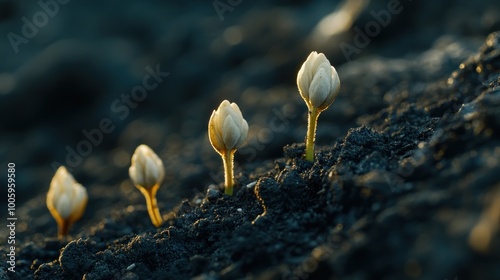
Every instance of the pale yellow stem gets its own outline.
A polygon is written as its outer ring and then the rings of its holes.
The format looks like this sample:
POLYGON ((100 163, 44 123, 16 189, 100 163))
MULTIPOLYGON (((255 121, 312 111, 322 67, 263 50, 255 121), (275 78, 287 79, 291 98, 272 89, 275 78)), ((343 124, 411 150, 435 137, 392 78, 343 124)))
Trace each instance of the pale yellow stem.
POLYGON ((67 235, 69 231, 69 229, 71 225, 71 223, 67 220, 61 218, 57 220, 58 226, 58 237, 61 238, 67 235))
POLYGON ((314 151, 315 139, 317 123, 317 120, 320 113, 317 108, 313 108, 309 110, 308 119, 308 125, 306 141, 306 152, 305 159, 311 162, 314 160, 314 151))
POLYGON ((236 150, 232 150, 232 151, 222 153, 221 155, 223 160, 225 176, 225 194, 228 195, 233 195, 234 177, 233 163, 234 159, 234 154, 236 150))
POLYGON ((160 213, 157 203, 156 194, 159 188, 158 184, 149 189, 141 187, 138 187, 141 191, 145 197, 147 206, 148 213, 152 222, 155 227, 159 227, 163 224, 163 220, 160 213))

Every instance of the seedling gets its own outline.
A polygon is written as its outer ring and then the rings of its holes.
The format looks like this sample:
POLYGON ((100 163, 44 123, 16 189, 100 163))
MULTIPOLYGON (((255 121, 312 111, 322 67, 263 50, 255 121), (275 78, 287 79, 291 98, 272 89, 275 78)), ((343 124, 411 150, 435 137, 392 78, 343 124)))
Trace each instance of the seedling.
POLYGON ((308 127, 306 139, 306 146, 305 157, 307 161, 314 161, 314 148, 317 123, 317 120, 321 112, 325 110, 333 103, 340 91, 340 80, 336 70, 330 63, 323 53, 318 53, 313 51, 303 64, 297 75, 297 83, 299 91, 308 108, 308 127))
POLYGON ((131 165, 129 169, 129 175, 135 186, 139 189, 146 199, 147 207, 150 218, 155 227, 161 227, 163 220, 157 205, 156 194, 164 178, 164 167, 162 161, 149 146, 142 144, 137 147, 131 159, 131 165))
POLYGON ((58 169, 52 179, 49 190, 47 194, 46 204, 50 212, 58 224, 58 235, 60 238, 67 235, 70 227, 73 223, 81 218, 87 205, 88 197, 86 189, 81 184, 77 183, 73 177, 64 166, 58 167, 58 169))
POLYGON ((236 103, 230 103, 225 99, 220 105, 217 110, 214 110, 210 118, 208 128, 208 135, 212 146, 221 156, 224 164, 225 180, 225 194, 229 195, 233 195, 234 179, 233 163, 235 151, 245 142, 248 134, 248 125, 236 103))

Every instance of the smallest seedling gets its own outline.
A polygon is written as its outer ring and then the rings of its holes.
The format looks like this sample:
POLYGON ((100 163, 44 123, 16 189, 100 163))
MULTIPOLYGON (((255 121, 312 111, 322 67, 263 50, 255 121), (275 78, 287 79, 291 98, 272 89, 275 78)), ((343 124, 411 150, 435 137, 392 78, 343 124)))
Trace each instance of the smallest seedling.
POLYGON ((340 80, 336 70, 330 63, 323 53, 314 52, 311 53, 303 64, 297 75, 297 83, 300 93, 308 108, 308 129, 306 139, 306 160, 310 161, 314 161, 314 148, 317 120, 321 112, 327 109, 333 103, 340 91, 340 80))
POLYGON ((73 177, 64 166, 58 167, 58 169, 52 179, 49 190, 47 194, 46 204, 50 212, 55 219, 58 225, 58 236, 61 237, 67 235, 70 227, 76 221, 80 219, 83 214, 87 204, 88 198, 87 191, 81 184, 77 183, 73 177))
POLYGON ((129 169, 129 175, 135 185, 145 197, 149 215, 154 226, 159 227, 163 224, 163 220, 157 205, 156 194, 164 178, 164 166, 162 161, 157 155, 149 146, 142 144, 136 148, 131 160, 131 165, 129 169))

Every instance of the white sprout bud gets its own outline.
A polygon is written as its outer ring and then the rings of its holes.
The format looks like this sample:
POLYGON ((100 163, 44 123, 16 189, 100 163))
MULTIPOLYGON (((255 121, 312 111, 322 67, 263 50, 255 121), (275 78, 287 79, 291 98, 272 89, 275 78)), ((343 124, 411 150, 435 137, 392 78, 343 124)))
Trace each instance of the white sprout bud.
POLYGON ((153 224, 157 227, 162 226, 163 220, 157 205, 156 194, 164 178, 165 172, 163 162, 149 146, 142 144, 136 148, 131 160, 131 165, 129 169, 129 175, 135 185, 145 197, 147 205, 148 213, 153 224))
POLYGON ((235 151, 245 142, 248 135, 248 125, 236 103, 231 103, 225 99, 220 105, 217 110, 214 110, 210 118, 208 126, 208 133, 209 139, 213 147, 221 156, 223 160, 225 176, 225 194, 230 195, 233 193, 234 179, 233 161, 235 151))
POLYGON ((80 219, 83 214, 87 204, 88 198, 87 191, 81 184, 77 183, 73 177, 64 166, 58 167, 58 169, 52 179, 49 190, 47 194, 46 204, 50 212, 58 224, 59 228, 59 235, 62 236, 66 235, 71 225, 76 221, 80 219))
POLYGON ((225 99, 220 105, 217 110, 214 110, 209 121, 209 125, 208 128, 210 141, 215 150, 221 154, 232 151, 240 147, 246 140, 248 133, 248 125, 236 103, 230 103, 225 99))
POLYGON ((131 160, 131 165, 129 169, 129 175, 132 180, 134 184, 149 189, 156 185, 160 185, 163 181, 165 173, 163 163, 161 159, 157 155, 149 146, 142 144, 136 148, 131 160))
POLYGON ((297 75, 297 84, 302 97, 310 108, 315 108, 322 111, 329 107, 336 98, 340 90, 340 80, 336 70, 330 63, 323 53, 318 53, 314 51, 311 53, 303 64, 297 75))
POLYGON ((313 51, 302 65, 297 76, 297 83, 299 91, 309 109, 308 116, 308 129, 306 138, 305 159, 312 162, 314 159, 314 149, 317 121, 319 114, 330 106, 336 98, 340 90, 340 79, 334 67, 330 63, 323 53, 318 53, 313 51))

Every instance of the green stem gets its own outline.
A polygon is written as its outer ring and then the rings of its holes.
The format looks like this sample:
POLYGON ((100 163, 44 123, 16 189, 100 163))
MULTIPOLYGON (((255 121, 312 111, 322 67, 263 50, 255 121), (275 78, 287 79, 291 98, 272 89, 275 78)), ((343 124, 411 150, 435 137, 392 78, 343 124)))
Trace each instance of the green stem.
POLYGON ((222 154, 225 176, 225 194, 228 195, 233 195, 234 177, 233 163, 235 150, 231 150, 233 151, 226 152, 222 154))
POLYGON ((308 126, 306 142, 306 152, 305 159, 311 162, 314 160, 314 151, 315 137, 317 124, 317 120, 320 112, 319 112, 317 108, 312 108, 312 110, 309 110, 308 119, 308 126))

